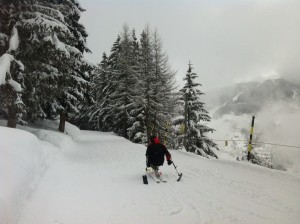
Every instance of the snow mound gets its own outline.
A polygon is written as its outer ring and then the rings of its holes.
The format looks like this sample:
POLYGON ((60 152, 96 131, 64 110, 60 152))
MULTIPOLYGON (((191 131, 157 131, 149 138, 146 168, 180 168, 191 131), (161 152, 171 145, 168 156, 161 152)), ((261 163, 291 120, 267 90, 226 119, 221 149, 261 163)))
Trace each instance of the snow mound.
POLYGON ((24 203, 34 190, 37 184, 42 177, 47 168, 52 161, 54 155, 58 152, 58 148, 46 142, 39 141, 36 136, 26 131, 8 128, 0 126, 0 183, 6 183, 1 185, 0 192, 0 224, 9 224, 16 223, 24 203))

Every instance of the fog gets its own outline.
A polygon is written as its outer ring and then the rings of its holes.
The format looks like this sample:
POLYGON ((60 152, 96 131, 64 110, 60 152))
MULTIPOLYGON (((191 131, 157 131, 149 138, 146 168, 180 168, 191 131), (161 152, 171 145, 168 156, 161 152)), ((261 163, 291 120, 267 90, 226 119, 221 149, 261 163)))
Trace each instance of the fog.
MULTIPOLYGON (((270 151, 272 158, 272 164, 275 168, 287 170, 300 175, 300 140, 299 136, 300 130, 300 107, 284 102, 277 102, 279 103, 266 105, 259 113, 255 114, 255 118, 253 138, 255 142, 272 143, 264 145, 266 151, 270 151), (285 147, 287 146, 296 146, 294 147, 285 147)), ((245 133, 244 139, 249 140, 252 117, 251 115, 236 116, 234 115, 225 115, 221 118, 212 120, 211 125, 216 131, 210 136, 216 140, 229 140, 234 139, 234 135, 241 132, 245 133)), ((225 146, 224 141, 217 141, 221 150, 224 150, 225 146)), ((245 144, 244 150, 247 150, 247 140, 240 145, 245 144)), ((254 145, 254 151, 255 149, 255 143, 254 145)))
POLYGON ((261 135, 260 138, 265 142, 273 143, 281 145, 291 146, 295 146, 299 148, 287 147, 271 145, 269 147, 271 148, 273 157, 273 165, 278 168, 289 169, 296 173, 300 174, 300 125, 300 109, 285 102, 282 102, 274 105, 264 107, 262 111, 258 116, 257 120, 259 129, 261 135))
POLYGON ((112 1, 106 0, 80 0, 81 6, 87 10, 82 15, 81 21, 85 26, 89 35, 87 42, 94 54, 85 56, 94 63, 99 62, 104 51, 108 52, 120 31, 124 23, 135 29, 138 37, 147 23, 153 28, 157 28, 164 43, 164 48, 169 56, 170 63, 177 72, 177 80, 179 84, 187 71, 189 59, 191 60, 195 72, 199 74, 199 80, 202 84, 204 90, 212 89, 238 82, 251 81, 261 81, 267 78, 278 77, 283 77, 300 85, 300 65, 298 61, 300 57, 300 0, 294 0, 184 0, 116 0, 112 1))

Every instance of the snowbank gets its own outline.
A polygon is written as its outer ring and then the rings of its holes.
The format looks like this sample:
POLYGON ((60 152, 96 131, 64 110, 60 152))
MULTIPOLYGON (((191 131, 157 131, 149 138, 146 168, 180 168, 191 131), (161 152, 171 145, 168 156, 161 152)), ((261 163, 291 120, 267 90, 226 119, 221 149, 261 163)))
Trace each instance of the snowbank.
MULTIPOLYGON (((12 224, 16 223, 24 203, 34 190, 37 184, 53 160, 55 155, 60 149, 47 142, 41 141, 34 135, 26 131, 4 127, 0 127, 0 181, 1 185, 0 192, 0 224, 12 224)), ((43 131, 39 134, 43 135, 43 131)))
POLYGON ((53 161, 57 153, 68 146, 80 133, 80 130, 75 126, 67 122, 66 123, 66 133, 64 134, 57 131, 58 125, 58 121, 50 121, 46 120, 37 122, 34 126, 17 126, 21 129, 13 129, 5 127, 6 121, 0 119, 0 181, 1 185, 0 190, 0 224, 14 224, 16 223, 23 206, 23 204, 33 191, 47 169, 53 161))

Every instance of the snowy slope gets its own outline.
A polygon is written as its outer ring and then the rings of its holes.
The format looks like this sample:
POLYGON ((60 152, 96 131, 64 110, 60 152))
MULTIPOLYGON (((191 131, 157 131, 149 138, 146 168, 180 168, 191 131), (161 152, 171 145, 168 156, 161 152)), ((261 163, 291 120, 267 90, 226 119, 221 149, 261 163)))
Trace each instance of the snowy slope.
POLYGON ((28 132, 0 127, 0 182, 12 187, 5 187, 1 184, 0 193, 0 224, 72 224, 141 223, 145 224, 162 223, 258 223, 297 223, 300 219, 300 178, 285 172, 273 170, 242 162, 219 160, 208 160, 189 153, 171 150, 174 161, 184 175, 181 182, 176 182, 177 175, 173 167, 165 165, 161 169, 165 178, 168 182, 158 184, 150 180, 148 185, 142 184, 142 177, 145 167, 145 146, 132 143, 111 133, 104 133, 84 131, 70 131, 72 137, 55 131, 47 130, 27 129, 34 134, 28 132))

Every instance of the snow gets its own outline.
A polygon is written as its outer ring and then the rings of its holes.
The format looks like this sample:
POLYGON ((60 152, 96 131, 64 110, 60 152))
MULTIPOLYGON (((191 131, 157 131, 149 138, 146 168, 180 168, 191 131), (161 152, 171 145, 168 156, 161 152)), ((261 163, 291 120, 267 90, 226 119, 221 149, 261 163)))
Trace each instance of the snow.
POLYGON ((241 92, 238 94, 234 97, 233 96, 232 102, 237 102, 238 99, 241 94, 243 94, 243 92, 241 92))
POLYGON ((68 49, 69 52, 71 52, 76 55, 81 55, 81 53, 77 48, 66 44, 65 46, 67 50, 68 49))
POLYGON ((19 69, 23 71, 24 71, 25 67, 23 63, 20 61, 15 59, 15 62, 19 65, 19 69))
POLYGON ((12 35, 10 39, 8 52, 14 51, 17 50, 17 49, 19 45, 20 40, 19 39, 18 31, 16 27, 14 27, 12 31, 12 35))
POLYGON ((59 40, 56 34, 54 32, 54 34, 50 36, 50 35, 43 38, 45 40, 43 41, 48 41, 52 43, 55 47, 58 50, 62 52, 69 58, 70 56, 70 52, 76 55, 81 54, 81 52, 75 47, 73 47, 69 45, 65 44, 59 40))
MULTIPOLYGON (((43 11, 47 12, 48 11, 52 12, 55 16, 53 17, 58 18, 60 18, 58 19, 62 22, 65 22, 63 14, 58 10, 48 7, 40 5, 35 4, 34 6, 38 8, 43 11)), ((45 14, 47 14, 46 12, 45 14)))
POLYGON ((23 204, 34 190, 35 188, 51 159, 51 155, 49 152, 55 153, 58 149, 52 147, 49 143, 41 141, 35 136, 25 131, 0 127, 0 152, 1 156, 0 161, 0 182, 6 184, 1 184, 0 193, 0 224, 6 224, 15 223, 22 209, 23 204))
POLYGON ((65 53, 63 54, 67 55, 65 56, 69 58, 70 56, 70 54, 67 50, 65 44, 60 41, 55 33, 54 32, 53 38, 53 42, 55 46, 55 48, 63 52, 65 53))
MULTIPOLYGON (((10 74, 10 72, 11 62, 13 61, 17 62, 20 67, 21 70, 24 70, 24 65, 19 61, 15 60, 13 56, 7 53, 4 53, 0 58, 0 85, 2 85, 6 83, 6 74, 10 74)), ((8 83, 18 92, 22 91, 21 85, 12 79, 10 79, 12 78, 8 79, 8 83)))
POLYGON ((38 123, 34 126, 18 127, 25 130, 0 127, 0 183, 6 183, 0 187, 0 224, 51 224, 55 223, 62 224, 137 223, 150 224, 181 223, 241 223, 245 224, 249 223, 286 223, 297 224, 300 219, 300 199, 299 195, 300 177, 283 171, 273 170, 247 163, 227 160, 206 159, 187 152, 170 150, 172 157, 183 177, 181 181, 177 182, 177 174, 174 167, 165 165, 161 168, 164 178, 169 182, 157 184, 150 180, 148 186, 141 183, 145 168, 145 146, 138 144, 134 144, 112 133, 81 131, 73 125, 67 123, 66 134, 57 132, 58 122, 43 121, 38 123))
POLYGON ((89 60, 85 58, 83 58, 82 61, 87 65, 91 67, 93 67, 97 66, 96 63, 94 63, 89 60))
POLYGON ((10 71, 11 61, 15 59, 14 58, 12 55, 8 54, 3 54, 0 58, 0 85, 6 84, 5 83, 6 76, 7 72, 9 75, 10 71))
POLYGON ((70 31, 66 25, 60 21, 55 19, 54 18, 38 12, 35 12, 31 15, 35 17, 33 18, 27 19, 23 19, 22 21, 22 25, 25 26, 34 27, 38 25, 49 31, 56 30, 60 31, 60 33, 61 35, 66 34, 70 34, 70 31))
POLYGON ((22 90, 21 85, 17 82, 11 79, 9 79, 8 82, 15 90, 17 92, 21 92, 22 90))

